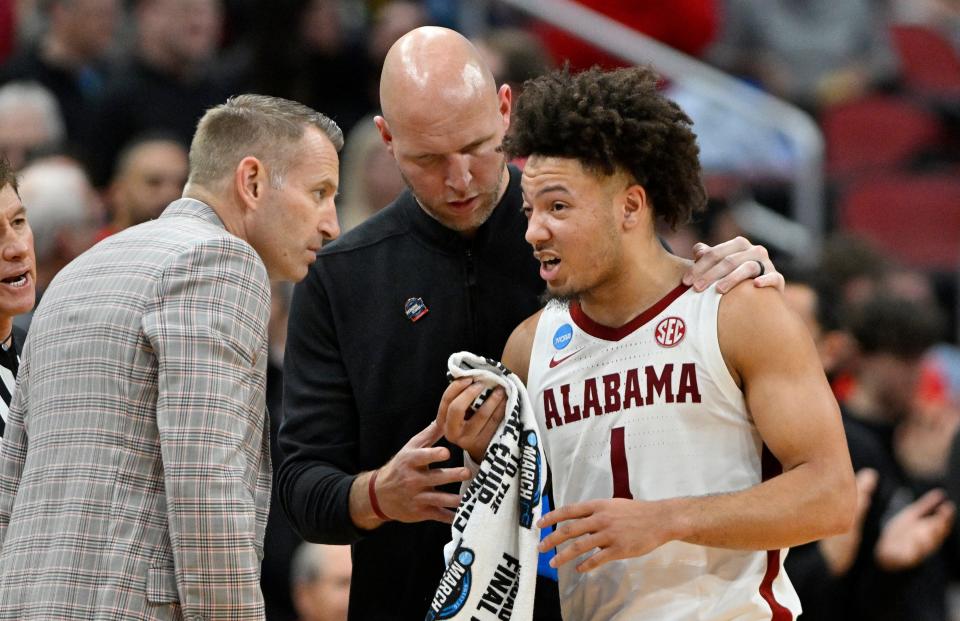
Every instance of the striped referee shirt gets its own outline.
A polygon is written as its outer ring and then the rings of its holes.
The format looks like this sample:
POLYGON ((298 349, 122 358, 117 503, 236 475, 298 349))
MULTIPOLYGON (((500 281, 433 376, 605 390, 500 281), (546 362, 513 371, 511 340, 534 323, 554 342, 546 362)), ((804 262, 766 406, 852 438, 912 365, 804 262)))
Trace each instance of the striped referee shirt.
POLYGON ((19 364, 19 358, 25 336, 25 332, 14 325, 11 342, 8 348, 0 347, 0 438, 3 435, 14 391, 19 364))

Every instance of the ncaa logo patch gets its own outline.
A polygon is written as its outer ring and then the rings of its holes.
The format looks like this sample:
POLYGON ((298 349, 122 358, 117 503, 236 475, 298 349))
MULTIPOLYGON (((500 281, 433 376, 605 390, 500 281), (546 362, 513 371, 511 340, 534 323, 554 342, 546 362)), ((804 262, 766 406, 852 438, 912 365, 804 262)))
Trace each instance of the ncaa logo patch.
POLYGON ((572 340, 573 332, 572 326, 569 324, 563 324, 558 328, 553 337, 553 344, 556 349, 560 350, 568 346, 572 340))
POLYGON ((655 330, 655 337, 658 344, 663 347, 668 348, 678 345, 684 338, 686 331, 684 320, 678 317, 668 317, 659 322, 655 330))
POLYGON ((431 621, 449 619, 458 613, 466 602, 470 592, 472 579, 470 566, 474 563, 475 555, 472 549, 460 546, 455 552, 441 579, 437 590, 424 621, 431 621))

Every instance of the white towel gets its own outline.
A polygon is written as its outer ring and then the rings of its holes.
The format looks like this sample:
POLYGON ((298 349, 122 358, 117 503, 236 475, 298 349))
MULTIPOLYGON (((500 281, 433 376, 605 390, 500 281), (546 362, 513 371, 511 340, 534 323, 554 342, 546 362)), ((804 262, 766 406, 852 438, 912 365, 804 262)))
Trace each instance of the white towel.
POLYGON ((450 378, 473 377, 488 387, 473 405, 476 409, 498 385, 505 389, 507 397, 506 414, 494 436, 476 475, 468 485, 451 527, 452 540, 443 548, 447 565, 426 617, 426 621, 451 619, 469 621, 527 621, 532 618, 538 556, 539 528, 535 525, 541 514, 541 499, 545 476, 545 459, 528 395, 520 379, 497 361, 480 357, 468 352, 458 352, 448 359, 450 378))

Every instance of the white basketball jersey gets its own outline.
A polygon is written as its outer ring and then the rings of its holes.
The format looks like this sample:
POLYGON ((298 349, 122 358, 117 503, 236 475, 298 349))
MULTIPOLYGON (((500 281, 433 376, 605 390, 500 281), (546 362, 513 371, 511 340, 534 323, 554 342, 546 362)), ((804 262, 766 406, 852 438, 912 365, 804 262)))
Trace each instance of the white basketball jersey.
MULTIPOLYGON (((731 492, 747 489, 778 473, 767 469, 779 466, 765 450, 740 392, 723 360, 717 340, 717 317, 721 296, 713 287, 700 294, 682 285, 622 328, 612 329, 593 322, 575 305, 547 304, 538 323, 528 374, 528 390, 538 421, 552 478, 555 504, 560 506, 592 499, 619 497, 650 500, 731 492)), ((791 620, 800 614, 800 602, 782 567, 786 551, 742 551, 708 547, 673 541, 642 557, 612 562, 585 574, 577 574, 574 561, 559 570, 562 611, 566 621, 647 620, 791 620)))

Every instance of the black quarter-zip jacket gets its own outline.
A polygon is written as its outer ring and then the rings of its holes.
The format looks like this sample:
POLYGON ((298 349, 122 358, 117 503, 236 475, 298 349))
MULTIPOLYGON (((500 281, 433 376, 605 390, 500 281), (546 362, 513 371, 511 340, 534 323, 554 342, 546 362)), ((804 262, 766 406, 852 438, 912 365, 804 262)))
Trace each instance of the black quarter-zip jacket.
MULTIPOLYGON (((441 549, 450 536, 449 526, 437 522, 389 523, 368 533, 354 528, 348 512, 349 489, 357 473, 383 466, 405 443, 434 419, 446 384, 446 360, 451 353, 464 350, 498 359, 513 328, 539 308, 538 298, 544 287, 531 249, 524 239, 526 220, 521 211, 520 172, 511 166, 509 186, 497 207, 471 241, 430 218, 407 190, 376 216, 323 249, 305 280, 296 286, 290 312, 284 371, 284 404, 279 443, 285 457, 277 475, 279 498, 294 527, 309 541, 353 544, 354 574, 350 599, 350 620, 423 619, 444 567, 441 549), (429 310, 415 322, 404 311, 409 299, 420 300, 429 310)), ((462 451, 455 449, 447 466, 462 465, 462 451)))

